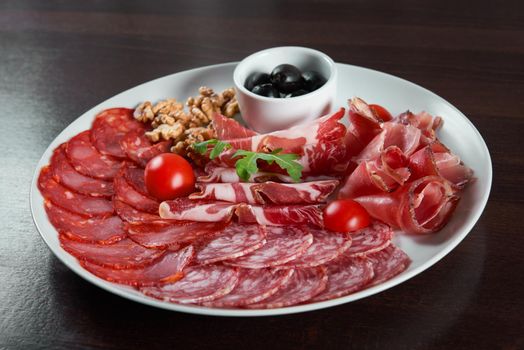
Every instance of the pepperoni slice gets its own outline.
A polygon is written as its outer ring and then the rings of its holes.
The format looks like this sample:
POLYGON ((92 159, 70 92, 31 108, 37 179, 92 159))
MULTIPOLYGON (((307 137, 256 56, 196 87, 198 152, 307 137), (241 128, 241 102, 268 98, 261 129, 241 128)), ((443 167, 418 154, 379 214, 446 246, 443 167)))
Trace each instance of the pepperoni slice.
POLYGON ((116 198, 114 198, 113 203, 115 210, 118 216, 123 220, 127 222, 133 223, 150 222, 148 221, 162 220, 160 216, 140 211, 139 211, 127 204, 116 198))
POLYGON ((290 278, 287 283, 282 286, 275 294, 265 299, 259 303, 247 305, 248 308, 257 309, 264 309, 285 307, 294 305, 308 301, 320 293, 326 288, 328 281, 328 277, 325 267, 319 265, 319 267, 296 269, 294 274, 290 278))
POLYGON ((214 300, 230 293, 236 285, 239 277, 239 273, 237 269, 221 265, 206 265, 204 266, 192 266, 186 269, 184 278, 177 282, 160 286, 146 287, 140 288, 140 291, 149 296, 169 302, 182 303, 199 303, 208 302, 214 300))
POLYGON ((146 267, 135 269, 114 269, 100 266, 83 260, 81 264, 84 268, 93 274, 105 280, 112 282, 134 286, 149 286, 175 282, 179 280, 183 277, 183 270, 189 264, 192 259, 195 251, 191 245, 178 251, 172 252, 167 252, 164 256, 154 263, 146 267))
POLYGON ((328 283, 326 289, 312 300, 315 301, 322 301, 340 297, 360 290, 370 283, 374 275, 372 263, 368 259, 359 257, 353 258, 346 256, 342 256, 326 265, 328 273, 328 283))
POLYGON ((61 233, 59 237, 62 248, 81 261, 86 261, 97 265, 115 269, 119 269, 140 268, 152 264, 164 254, 165 251, 149 249, 143 247, 129 239, 124 239, 113 244, 107 245, 84 243, 71 240, 66 236, 61 233))
POLYGON ((120 144, 120 142, 128 132, 135 130, 139 130, 143 132, 145 128, 144 124, 140 123, 133 118, 133 110, 126 108, 112 108, 103 111, 97 115, 92 125, 91 140, 93 144, 100 152, 100 153, 120 158, 126 158, 126 154, 120 144))
POLYGON ((136 191, 125 179, 122 171, 114 178, 114 183, 115 195, 116 199, 120 200, 140 211, 146 212, 152 214, 158 214, 159 202, 136 191))
POLYGON ((262 247, 266 242, 266 231, 264 226, 258 225, 246 225, 234 223, 228 226, 217 235, 206 241, 197 252, 196 259, 200 264, 207 264, 235 258, 246 255, 262 247))
POLYGON ((204 303, 205 306, 214 307, 237 307, 259 302, 273 295, 285 284, 289 281, 295 271, 294 269, 283 269, 279 270, 269 269, 241 269, 238 283, 234 289, 228 294, 223 297, 208 303, 204 303))
POLYGON ((378 252, 366 256, 372 264, 374 272, 374 277, 370 285, 376 285, 392 278, 407 269, 411 263, 410 258, 399 248, 392 244, 378 252))
POLYGON ((51 159, 50 166, 51 171, 55 180, 66 187, 76 192, 92 196, 110 197, 114 194, 113 187, 113 183, 84 175, 75 170, 68 160, 65 152, 66 144, 62 144, 55 150, 51 159))
POLYGON ((50 168, 47 166, 41 169, 38 181, 38 186, 44 198, 61 207, 71 212, 89 217, 96 217, 94 216, 105 217, 110 216, 114 213, 112 202, 104 198, 88 196, 74 192, 63 186, 54 180, 51 173, 50 168))
POLYGON ((180 221, 176 222, 167 220, 162 220, 157 222, 130 224, 126 225, 126 227, 129 237, 136 242, 146 247, 160 249, 179 245, 185 243, 192 242, 198 238, 209 235, 213 235, 219 232, 227 225, 223 223, 198 222, 180 221))
POLYGON ((119 170, 122 165, 122 162, 111 157, 102 154, 95 148, 91 142, 90 135, 91 131, 87 130, 77 135, 68 141, 66 148, 66 154, 74 168, 76 170, 82 174, 92 177, 107 180, 112 180, 119 170))
POLYGON ((309 233, 305 227, 295 226, 284 227, 280 226, 267 226, 266 244, 260 248, 249 254, 232 260, 225 261, 224 264, 245 268, 250 268, 255 269, 267 267, 272 267, 284 264, 299 257, 304 254, 313 241, 313 236, 309 233))
POLYGON ((312 267, 321 265, 335 259, 349 249, 352 243, 350 235, 331 232, 326 230, 314 228, 309 228, 309 232, 313 234, 313 243, 306 251, 303 255, 285 264, 284 266, 293 267, 312 267))
POLYGON ((393 230, 387 225, 380 222, 373 222, 371 225, 351 235, 352 239, 352 244, 346 254, 353 257, 364 256, 368 254, 382 250, 389 245, 393 236, 393 230))
POLYGON ((106 218, 93 218, 87 219, 81 216, 62 209, 46 200, 44 204, 49 220, 58 231, 73 240, 91 243, 108 244, 114 243, 127 237, 122 221, 118 216, 113 216, 106 218))
POLYGON ((145 137, 144 131, 140 129, 128 132, 120 141, 120 146, 128 157, 136 163, 144 167, 150 159, 162 153, 170 152, 171 141, 163 141, 156 143, 152 143, 146 135, 145 137))

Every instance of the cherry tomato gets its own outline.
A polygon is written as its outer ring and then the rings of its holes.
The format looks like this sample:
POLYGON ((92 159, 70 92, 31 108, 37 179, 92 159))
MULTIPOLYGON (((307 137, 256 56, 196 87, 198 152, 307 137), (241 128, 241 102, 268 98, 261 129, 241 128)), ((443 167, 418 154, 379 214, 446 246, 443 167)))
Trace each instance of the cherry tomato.
POLYGON ((370 104, 369 106, 382 121, 388 121, 392 119, 393 119, 392 115, 383 107, 377 104, 370 104))
POLYGON ((323 211, 324 224, 327 229, 337 232, 351 232, 369 226, 371 220, 369 215, 365 208, 356 201, 349 199, 340 199, 333 201, 326 206, 323 211))
POLYGON ((148 193, 160 200, 167 200, 172 199, 190 194, 194 190, 195 178, 191 165, 181 156, 171 153, 163 153, 151 159, 147 164, 145 170, 145 182, 148 193))

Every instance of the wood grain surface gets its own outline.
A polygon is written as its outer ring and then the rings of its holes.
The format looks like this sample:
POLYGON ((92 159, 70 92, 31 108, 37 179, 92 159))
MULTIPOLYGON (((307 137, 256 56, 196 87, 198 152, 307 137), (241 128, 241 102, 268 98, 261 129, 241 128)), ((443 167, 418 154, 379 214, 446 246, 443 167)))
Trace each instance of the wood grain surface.
POLYGON ((0 2, 0 145, 0 349, 190 349, 195 348, 252 349, 524 349, 524 208, 522 134, 524 127, 524 6, 522 1, 313 1, 139 1, 50 1, 4 0, 0 2), (322 50, 338 61, 368 67, 400 76, 436 92, 464 112, 480 131, 490 148, 494 169, 494 182, 488 207, 471 233, 453 252, 426 272, 394 288, 363 300, 324 310, 287 316, 258 318, 221 318, 190 315, 151 308, 110 294, 82 280, 53 256, 32 224, 28 200, 31 176, 42 153, 59 132, 86 110, 113 95, 145 81, 190 68, 239 60, 256 50, 286 44, 307 46, 322 50))

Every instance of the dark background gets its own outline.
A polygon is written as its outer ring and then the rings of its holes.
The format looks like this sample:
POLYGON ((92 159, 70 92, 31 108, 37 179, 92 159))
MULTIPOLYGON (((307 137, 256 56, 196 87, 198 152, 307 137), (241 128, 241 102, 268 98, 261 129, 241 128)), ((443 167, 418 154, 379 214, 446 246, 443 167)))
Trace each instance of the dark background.
POLYGON ((524 7, 522 1, 449 1, 262 1, 255 3, 240 1, 34 1, 2 0, 0 4, 0 349, 56 348, 61 349, 107 348, 112 349, 153 348, 251 348, 466 349, 471 348, 504 349, 524 349, 523 252, 524 219, 522 137, 524 126, 524 7), (390 290, 359 301, 329 309, 294 315, 251 319, 204 317, 155 309, 117 297, 90 284, 75 275, 52 255, 32 224, 28 200, 30 181, 38 159, 55 136, 80 114, 109 97, 145 81, 190 68, 238 60, 255 51, 269 47, 289 44, 307 46, 322 50, 338 61, 384 71, 420 84, 447 99, 467 115, 486 139, 494 165, 494 182, 489 203, 477 226, 453 252, 426 272, 390 290))

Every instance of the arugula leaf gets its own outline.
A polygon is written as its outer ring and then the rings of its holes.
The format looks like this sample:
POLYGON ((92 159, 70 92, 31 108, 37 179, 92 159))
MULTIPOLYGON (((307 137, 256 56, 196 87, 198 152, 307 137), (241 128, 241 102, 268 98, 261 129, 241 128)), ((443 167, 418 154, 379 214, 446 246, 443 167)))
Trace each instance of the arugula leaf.
POLYGON ((220 155, 225 149, 231 148, 231 144, 215 139, 211 139, 209 140, 193 144, 193 149, 197 152, 203 155, 204 154, 208 151, 209 145, 214 145, 214 146, 210 153, 210 159, 214 159, 220 155))
POLYGON ((225 149, 227 149, 231 148, 231 145, 229 143, 221 142, 223 141, 218 141, 215 146, 210 153, 210 159, 214 159, 220 155, 225 149))
POLYGON ((209 145, 213 144, 217 144, 219 141, 216 139, 211 139, 209 140, 197 143, 194 143, 192 146, 195 151, 201 154, 205 154, 207 152, 208 148, 209 145))
POLYGON ((263 160, 270 164, 276 162, 278 166, 287 171, 290 177, 296 182, 301 180, 303 166, 296 162, 300 155, 295 154, 277 154, 282 150, 276 150, 271 153, 260 153, 242 150, 238 150, 234 155, 233 158, 238 157, 244 157, 236 161, 236 164, 235 164, 238 176, 245 181, 249 180, 250 176, 258 171, 257 159, 263 160))

